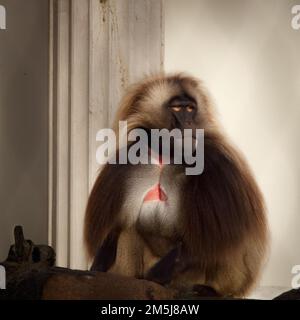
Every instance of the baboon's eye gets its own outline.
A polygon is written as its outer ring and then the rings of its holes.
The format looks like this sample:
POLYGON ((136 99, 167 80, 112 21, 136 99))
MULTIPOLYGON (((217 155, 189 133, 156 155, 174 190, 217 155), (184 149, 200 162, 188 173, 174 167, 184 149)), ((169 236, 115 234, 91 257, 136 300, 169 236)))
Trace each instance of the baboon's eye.
POLYGON ((177 112, 181 111, 181 106, 177 105, 171 107, 173 111, 177 112))
POLYGON ((187 112, 192 112, 194 109, 194 107, 190 105, 186 107, 187 112))

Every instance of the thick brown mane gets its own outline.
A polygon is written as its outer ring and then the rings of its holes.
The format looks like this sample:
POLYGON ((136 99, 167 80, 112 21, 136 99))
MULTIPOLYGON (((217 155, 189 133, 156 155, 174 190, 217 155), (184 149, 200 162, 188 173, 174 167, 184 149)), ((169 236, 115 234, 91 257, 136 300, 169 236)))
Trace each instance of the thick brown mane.
MULTIPOLYGON (((247 163, 239 151, 233 147, 224 134, 215 118, 215 111, 209 95, 200 81, 183 73, 167 75, 163 74, 151 76, 130 87, 121 102, 114 123, 114 130, 118 134, 118 125, 120 120, 127 120, 129 132, 132 128, 163 129, 170 129, 170 115, 166 107, 172 98, 185 94, 195 100, 197 108, 192 122, 196 128, 204 129, 204 172, 197 176, 184 176, 178 195, 181 215, 177 222, 182 246, 184 263, 180 262, 174 270, 171 286, 180 287, 198 282, 212 287, 222 295, 230 295, 241 296, 248 292, 257 279, 263 263, 267 246, 268 234, 263 197, 249 168, 247 163)), ((99 174, 89 198, 85 220, 85 240, 90 257, 94 257, 98 254, 97 259, 107 260, 100 264, 114 268, 114 272, 135 276, 145 276, 158 256, 144 238, 131 226, 130 230, 125 226, 123 206, 128 201, 126 193, 126 183, 135 170, 135 165, 114 165, 106 164, 99 174), (102 254, 109 251, 103 249, 107 237, 116 239, 113 245, 111 239, 109 248, 115 248, 112 257, 107 258, 102 254), (117 240, 120 232, 120 240, 117 240)), ((182 164, 180 170, 184 171, 186 165, 182 164)), ((176 248, 177 242, 172 245, 176 248)))

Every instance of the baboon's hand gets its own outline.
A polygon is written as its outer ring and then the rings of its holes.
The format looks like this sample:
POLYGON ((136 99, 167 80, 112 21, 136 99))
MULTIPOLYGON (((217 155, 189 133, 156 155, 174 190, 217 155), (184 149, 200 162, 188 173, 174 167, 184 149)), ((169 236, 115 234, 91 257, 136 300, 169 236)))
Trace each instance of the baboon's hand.
POLYGON ((150 281, 153 281, 160 284, 164 285, 169 283, 172 279, 174 274, 178 268, 180 264, 182 255, 181 253, 182 251, 182 244, 181 242, 178 246, 172 249, 153 266, 148 272, 145 278, 150 281))

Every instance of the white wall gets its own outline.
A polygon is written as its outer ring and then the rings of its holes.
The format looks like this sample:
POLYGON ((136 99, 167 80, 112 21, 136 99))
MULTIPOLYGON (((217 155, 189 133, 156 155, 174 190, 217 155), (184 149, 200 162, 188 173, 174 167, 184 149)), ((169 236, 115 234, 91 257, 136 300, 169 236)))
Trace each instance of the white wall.
POLYGON ((165 66, 167 71, 184 70, 203 79, 212 94, 218 109, 220 119, 231 138, 245 154, 252 167, 258 182, 266 198, 270 227, 272 234, 271 255, 263 276, 262 284, 271 285, 290 286, 292 265, 300 264, 300 231, 300 150, 299 146, 300 132, 300 31, 291 30, 291 6, 300 1, 276 0, 184 0, 165 0, 165 66))
POLYGON ((48 122, 48 31, 48 0, 0 0, 0 4, 5 6, 7 17, 7 30, 0 30, 0 162, 1 166, 0 173, 0 262, 6 258, 9 247, 13 240, 12 233, 14 225, 18 224, 23 225, 26 237, 37 243, 47 244, 47 202, 48 122))

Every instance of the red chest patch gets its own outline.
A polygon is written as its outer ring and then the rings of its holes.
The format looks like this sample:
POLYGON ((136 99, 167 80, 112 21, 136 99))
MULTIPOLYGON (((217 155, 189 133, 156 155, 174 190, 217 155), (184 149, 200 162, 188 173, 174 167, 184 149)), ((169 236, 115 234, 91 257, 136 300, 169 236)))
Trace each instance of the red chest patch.
POLYGON ((159 183, 153 187, 149 190, 144 198, 143 202, 152 201, 165 201, 167 200, 167 196, 163 190, 162 189, 159 183))
MULTIPOLYGON (((166 194, 162 189, 160 184, 159 181, 156 185, 155 185, 148 191, 143 200, 144 204, 145 202, 154 201, 163 201, 161 202, 167 201, 168 198, 166 194)), ((162 156, 151 152, 151 149, 149 149, 149 155, 151 158, 152 164, 159 166, 161 172, 162 169, 164 164, 162 156)), ((158 178, 158 182, 160 178, 161 173, 160 173, 158 178)))

